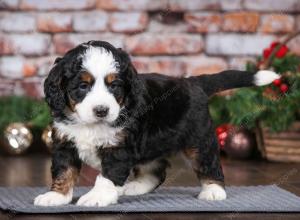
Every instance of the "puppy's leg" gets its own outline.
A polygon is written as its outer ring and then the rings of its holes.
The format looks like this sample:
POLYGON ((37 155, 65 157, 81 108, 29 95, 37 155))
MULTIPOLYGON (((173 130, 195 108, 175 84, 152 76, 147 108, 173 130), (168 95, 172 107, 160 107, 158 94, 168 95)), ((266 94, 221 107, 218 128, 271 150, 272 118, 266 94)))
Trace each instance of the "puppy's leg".
POLYGON ((73 195, 73 187, 79 174, 80 169, 81 165, 81 162, 78 157, 77 152, 74 148, 70 148, 66 146, 58 149, 54 151, 52 159, 52 165, 51 169, 52 175, 52 183, 50 191, 40 195, 36 197, 34 201, 34 205, 45 206, 53 206, 64 205, 70 203, 72 199, 73 195))
POLYGON ((201 182, 202 187, 202 191, 200 193, 198 197, 199 199, 212 200, 221 200, 226 199, 226 193, 224 187, 224 176, 223 174, 219 156, 218 143, 213 132, 210 137, 206 143, 200 147, 190 148, 186 148, 183 152, 191 162, 193 168, 201 182))
POLYGON ((82 196, 80 198, 77 203, 77 205, 82 206, 100 206, 98 207, 106 206, 108 205, 117 203, 118 197, 118 193, 116 187, 112 181, 106 178, 101 175, 98 175, 94 186, 89 192, 82 196))
POLYGON ((147 193, 152 191, 165 181, 166 173, 166 169, 169 165, 166 159, 159 159, 154 161, 153 161, 146 164, 140 165, 134 168, 134 171, 135 177, 133 181, 129 182, 124 185, 122 190, 124 195, 139 195, 147 193))
POLYGON ((112 148, 103 150, 100 154, 102 161, 102 167, 101 174, 97 176, 97 178, 94 186, 89 192, 79 198, 77 205, 84 206, 97 206, 101 207, 106 206, 117 203, 118 199, 118 186, 122 186, 128 177, 130 172, 131 167, 131 161, 129 157, 128 159, 128 154, 124 148, 112 148))

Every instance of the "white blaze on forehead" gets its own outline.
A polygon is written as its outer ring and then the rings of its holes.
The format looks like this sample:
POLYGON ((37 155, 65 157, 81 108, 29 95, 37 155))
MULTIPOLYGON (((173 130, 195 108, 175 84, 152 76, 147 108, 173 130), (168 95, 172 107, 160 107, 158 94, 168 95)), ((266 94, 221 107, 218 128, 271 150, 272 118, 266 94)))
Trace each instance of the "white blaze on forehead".
POLYGON ((117 67, 118 65, 114 58, 112 53, 100 47, 96 47, 90 46, 86 51, 84 55, 83 54, 83 59, 82 66, 93 75, 96 79, 100 77, 104 79, 105 75, 109 73, 117 72, 118 68, 117 67))
POLYGON ((103 48, 90 46, 83 55, 82 68, 84 69, 94 76, 95 82, 91 89, 87 94, 83 100, 75 106, 75 109, 79 118, 81 122, 86 123, 94 123, 98 120, 93 111, 96 106, 106 106, 109 110, 108 115, 102 119, 112 123, 117 118, 119 113, 120 107, 116 100, 114 96, 109 90, 105 82, 105 77, 109 74, 118 72, 118 65, 113 56, 111 52, 106 50, 103 48))

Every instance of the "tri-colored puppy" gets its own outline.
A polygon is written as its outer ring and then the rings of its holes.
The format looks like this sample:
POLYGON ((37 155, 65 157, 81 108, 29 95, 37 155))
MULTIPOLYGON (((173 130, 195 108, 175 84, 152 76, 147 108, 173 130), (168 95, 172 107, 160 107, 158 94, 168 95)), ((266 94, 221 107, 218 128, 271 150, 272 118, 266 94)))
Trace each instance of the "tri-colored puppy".
POLYGON ((50 191, 35 198, 34 204, 44 206, 64 205, 71 202, 73 194, 73 189, 83 162, 101 171, 96 180, 94 187, 77 201, 77 205, 88 206, 106 206, 117 202, 120 195, 136 195, 150 192, 159 186, 165 180, 168 163, 166 158, 172 154, 182 152, 190 162, 199 179, 203 189, 197 198, 209 200, 221 200, 226 198, 226 193, 224 189, 224 178, 219 158, 218 143, 215 135, 214 128, 208 109, 208 97, 217 92, 228 89, 240 87, 269 84, 280 76, 270 71, 260 71, 256 73, 231 70, 212 75, 204 75, 187 78, 175 78, 157 74, 138 74, 131 62, 127 53, 104 41, 91 41, 82 44, 66 53, 64 57, 57 59, 44 84, 46 100, 51 109, 53 116, 54 149, 51 169, 53 180, 50 191), (133 181, 125 183, 131 171, 136 176, 133 181))

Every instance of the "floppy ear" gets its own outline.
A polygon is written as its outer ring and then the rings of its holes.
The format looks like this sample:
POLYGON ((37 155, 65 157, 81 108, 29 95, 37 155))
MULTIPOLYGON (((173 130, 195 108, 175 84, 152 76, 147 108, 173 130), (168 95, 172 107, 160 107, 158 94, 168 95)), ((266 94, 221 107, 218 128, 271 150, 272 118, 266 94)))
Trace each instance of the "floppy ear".
POLYGON ((127 77, 128 80, 134 80, 137 76, 137 72, 131 61, 131 60, 129 56, 125 51, 120 48, 118 48, 119 53, 120 61, 119 60, 120 68, 121 72, 125 73, 127 77))
POLYGON ((59 60, 60 62, 61 58, 59 58, 55 60, 55 64, 56 64, 51 70, 49 74, 44 83, 44 87, 45 99, 48 104, 53 112, 54 116, 57 115, 61 114, 64 109, 66 105, 65 95, 62 89, 63 72, 63 68, 62 65, 59 65, 59 60))

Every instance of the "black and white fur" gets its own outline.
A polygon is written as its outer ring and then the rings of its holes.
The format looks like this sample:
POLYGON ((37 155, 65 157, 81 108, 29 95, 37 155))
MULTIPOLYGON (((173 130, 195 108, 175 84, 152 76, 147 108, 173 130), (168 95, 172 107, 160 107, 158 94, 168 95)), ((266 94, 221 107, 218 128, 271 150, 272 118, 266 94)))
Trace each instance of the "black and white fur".
MULTIPOLYGON (((187 78, 177 78, 156 74, 138 74, 133 66, 127 53, 114 47, 107 42, 97 41, 90 41, 71 50, 62 58, 57 59, 45 83, 45 93, 46 99, 52 111, 54 122, 54 148, 51 171, 54 179, 58 177, 70 166, 79 170, 83 162, 101 171, 91 191, 84 195, 77 201, 77 205, 88 206, 106 206, 117 202, 119 195, 134 195, 147 193, 152 191, 164 181, 168 164, 166 158, 172 154, 185 151, 194 153, 188 158, 203 186, 198 198, 209 200, 221 200, 226 198, 226 193, 224 189, 224 178, 219 158, 218 143, 214 132, 214 128, 208 109, 208 100, 210 96, 217 92, 228 89, 240 87, 269 84, 280 76, 271 71, 260 71, 256 73, 231 70, 212 75, 204 75, 187 78), (135 173, 135 178, 132 182, 125 183, 131 171, 135 173), (94 110, 99 107, 104 108, 109 111, 96 115, 94 110), (88 74, 92 79, 88 83, 82 81, 82 74, 88 74), (114 80, 107 85, 106 78, 110 74, 114 74, 114 80)), ((47 206, 68 204, 72 199, 73 187, 65 195, 54 191, 50 191, 37 197, 34 202, 35 205, 47 206)))

